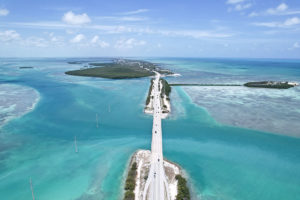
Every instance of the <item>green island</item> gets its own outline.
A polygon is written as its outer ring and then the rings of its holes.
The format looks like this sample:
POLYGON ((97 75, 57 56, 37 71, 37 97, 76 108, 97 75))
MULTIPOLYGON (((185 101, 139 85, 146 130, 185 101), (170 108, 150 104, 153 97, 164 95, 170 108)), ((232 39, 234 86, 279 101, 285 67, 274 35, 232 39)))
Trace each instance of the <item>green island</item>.
POLYGON ((152 77, 150 87, 149 88, 147 97, 146 101, 146 105, 148 105, 150 103, 151 93, 153 85, 154 80, 152 77))
POLYGON ((288 82, 284 82, 268 81, 262 81, 260 82, 249 82, 244 84, 244 86, 248 87, 265 88, 284 89, 288 89, 295 86, 295 85, 292 84, 288 82))
POLYGON ((162 102, 162 113, 169 113, 170 111, 170 109, 168 109, 168 105, 166 105, 168 101, 169 102, 170 102, 170 98, 169 96, 171 92, 171 87, 166 80, 161 78, 162 88, 161 96, 162 102))
MULTIPOLYGON (((89 67, 87 69, 86 67, 82 69, 70 71, 65 72, 65 74, 79 76, 97 77, 113 79, 122 79, 139 78, 143 77, 154 76, 155 75, 154 71, 156 71, 160 73, 165 75, 172 74, 172 72, 171 71, 162 69, 155 64, 149 62, 136 60, 119 59, 115 59, 112 63, 89 63, 89 67)), ((71 63, 76 63, 75 61, 71 63)))
MULTIPOLYGON (((161 87, 161 91, 160 95, 162 102, 161 100, 162 106, 162 113, 169 113, 170 111, 170 105, 168 105, 170 101, 170 97, 169 96, 171 92, 171 87, 165 79, 161 78, 160 77, 159 87, 159 88, 161 87), (163 85, 161 86, 160 85, 161 83, 163 85)), ((151 79, 151 83, 149 88, 147 97, 145 106, 145 110, 150 109, 152 112, 152 109, 150 103, 151 99, 155 98, 154 97, 152 93, 152 90, 154 79, 151 79)))
POLYGON ((243 86, 240 84, 191 84, 179 83, 175 83, 173 84, 168 84, 171 86, 243 86))
POLYGON ((72 61, 68 62, 68 64, 81 64, 86 62, 84 61, 72 61))
POLYGON ((171 86, 166 80, 161 78, 160 81, 161 79, 162 85, 162 91, 161 96, 163 99, 164 95, 166 95, 167 99, 169 99, 169 95, 171 92, 171 86))
POLYGON ((128 173, 127 178, 125 184, 125 188, 124 200, 134 200, 135 198, 134 190, 136 185, 136 177, 137 171, 136 173, 137 168, 137 164, 138 163, 134 162, 131 167, 128 173))
POLYGON ((32 69, 34 67, 26 66, 21 66, 23 67, 19 67, 19 69, 32 69))
POLYGON ((190 193, 186 183, 187 183, 186 179, 184 178, 180 175, 176 175, 175 177, 178 182, 177 186, 177 190, 178 192, 176 196, 176 200, 190 200, 190 193))

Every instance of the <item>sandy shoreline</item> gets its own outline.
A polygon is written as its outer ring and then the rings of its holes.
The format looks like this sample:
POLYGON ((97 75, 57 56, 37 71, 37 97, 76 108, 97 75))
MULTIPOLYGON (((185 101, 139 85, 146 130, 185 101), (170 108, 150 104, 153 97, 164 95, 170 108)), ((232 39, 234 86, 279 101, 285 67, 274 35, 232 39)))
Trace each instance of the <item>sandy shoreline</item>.
MULTIPOLYGON (((135 196, 135 200, 142 200, 142 197, 146 181, 145 177, 147 177, 149 171, 151 159, 151 152, 148 150, 140 150, 142 149, 138 150, 131 156, 128 168, 126 174, 128 174, 128 171, 134 162, 138 163, 137 164, 136 186, 134 190, 135 196)), ((168 160, 164 159, 164 165, 167 181, 168 183, 171 200, 175 200, 177 193, 177 182, 178 182, 175 178, 175 176, 179 174, 179 175, 184 176, 181 167, 177 164, 168 160)))

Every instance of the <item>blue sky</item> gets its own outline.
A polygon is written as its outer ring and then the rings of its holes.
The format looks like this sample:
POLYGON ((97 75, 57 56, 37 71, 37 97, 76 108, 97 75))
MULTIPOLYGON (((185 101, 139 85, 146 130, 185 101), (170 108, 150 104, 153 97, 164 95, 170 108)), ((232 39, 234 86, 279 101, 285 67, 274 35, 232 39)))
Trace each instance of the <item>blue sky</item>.
POLYGON ((95 0, 53 0, 49 1, 35 0, 0 0, 0 57, 54 57, 59 56, 63 57, 110 56, 130 56, 211 57, 236 57, 259 58, 300 58, 300 0, 294 0, 174 0, 111 0, 107 1, 95 0))

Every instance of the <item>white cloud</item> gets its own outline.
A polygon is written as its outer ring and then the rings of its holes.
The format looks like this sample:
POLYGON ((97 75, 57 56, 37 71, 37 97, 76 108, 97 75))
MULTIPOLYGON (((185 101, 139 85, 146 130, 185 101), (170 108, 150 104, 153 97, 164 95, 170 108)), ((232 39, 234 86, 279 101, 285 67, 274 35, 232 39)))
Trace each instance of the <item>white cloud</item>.
POLYGON ((260 15, 256 12, 252 12, 247 16, 252 17, 254 17, 260 15))
POLYGON ((148 19, 144 17, 140 17, 124 16, 120 17, 112 16, 99 16, 101 17, 96 17, 97 19, 102 20, 118 21, 132 21, 130 22, 139 21, 144 21, 148 19))
POLYGON ((105 48, 110 46, 110 44, 104 41, 99 40, 99 36, 95 35, 97 36, 95 36, 90 40, 92 41, 90 41, 93 46, 100 46, 101 48, 105 48))
POLYGON ((99 41, 99 37, 98 36, 94 36, 91 41, 92 44, 94 44, 98 42, 99 41))
POLYGON ((266 12, 266 13, 271 14, 276 14, 280 12, 286 11, 288 8, 287 4, 283 3, 282 3, 275 8, 269 8, 266 12))
POLYGON ((75 15, 72 11, 68 11, 70 12, 65 13, 63 17, 62 16, 62 21, 68 24, 75 25, 81 25, 86 24, 91 22, 90 18, 89 17, 86 13, 76 15, 76 13, 75 15))
POLYGON ((115 45, 115 48, 120 49, 128 49, 132 48, 136 46, 141 46, 146 44, 146 42, 142 40, 137 40, 133 38, 129 38, 131 39, 122 39, 117 41, 115 45))
POLYGON ((295 15, 300 14, 300 10, 296 10, 292 11, 288 11, 280 13, 278 14, 281 15, 295 15))
POLYGON ((280 26, 280 23, 278 22, 257 22, 252 24, 258 26, 268 27, 272 28, 280 26))
POLYGON ((229 34, 220 33, 216 33, 208 31, 192 30, 186 30, 180 31, 182 30, 178 30, 176 31, 159 31, 160 34, 170 36, 180 36, 191 37, 196 39, 205 38, 222 38, 231 37, 231 35, 229 34))
POLYGON ((237 11, 239 11, 247 9, 253 6, 251 5, 253 4, 249 3, 247 4, 237 4, 234 9, 237 11))
POLYGON ((0 30, 0 41, 5 42, 9 42, 13 41, 18 40, 21 38, 19 33, 18 33, 14 30, 8 30, 1 32, 0 30))
POLYGON ((5 9, 0 9, 0 16, 7 16, 9 14, 9 10, 5 9))
POLYGON ((225 3, 229 4, 230 4, 230 5, 227 11, 229 12, 234 11, 241 11, 249 8, 252 7, 252 3, 247 3, 247 0, 229 0, 225 3))
MULTIPOLYGON (((45 29, 69 29, 74 30, 73 28, 83 29, 88 30, 88 29, 95 30, 99 30, 106 34, 121 34, 126 33, 149 34, 153 34, 169 36, 174 36, 189 37, 197 39, 204 38, 225 38, 232 37, 232 34, 223 32, 219 30, 183 30, 153 29, 134 26, 130 26, 108 25, 87 25, 83 27, 76 25, 72 25, 54 22, 20 22, 18 23, 8 23, 9 25, 13 25, 19 27, 30 27, 45 29)), ((76 32, 71 32, 74 33, 76 32)))
POLYGON ((254 25, 259 26, 261 26, 273 28, 287 28, 300 24, 300 18, 296 17, 292 17, 294 18, 289 18, 283 22, 264 22, 254 23, 254 25))
POLYGON ((79 43, 85 39, 85 36, 83 34, 79 34, 77 35, 72 39, 69 41, 72 43, 79 43))
POLYGON ((288 47, 288 50, 292 50, 299 49, 300 47, 300 43, 299 42, 295 42, 289 49, 288 47))
POLYGON ((279 5, 277 5, 279 6, 275 9, 279 11, 284 11, 288 9, 288 6, 284 3, 282 3, 279 5))
POLYGON ((99 41, 98 44, 101 48, 105 48, 110 46, 110 44, 104 41, 99 41))
POLYGON ((295 15, 300 14, 300 10, 293 10, 289 9, 288 5, 284 3, 279 4, 276 8, 270 8, 262 12, 251 12, 253 13, 249 14, 249 17, 261 16, 262 15, 295 15))
POLYGON ((142 17, 123 17, 118 19, 122 20, 120 21, 144 21, 148 18, 142 17))
POLYGON ((5 31, 0 31, 0 42, 6 43, 10 43, 14 42, 15 44, 24 46, 33 47, 31 46, 38 47, 47 47, 51 45, 60 46, 64 45, 63 37, 55 36, 54 33, 50 33, 46 32, 47 38, 46 39, 41 37, 31 36, 26 38, 22 38, 19 33, 18 33, 14 30, 7 30, 5 31))
POLYGON ((300 24, 300 18, 296 17, 291 18, 287 19, 284 23, 284 26, 291 26, 295 25, 300 24))
POLYGON ((25 40, 20 43, 26 46, 33 47, 31 46, 40 47, 47 47, 49 46, 49 42, 43 38, 37 37, 30 37, 25 40))
POLYGON ((293 48, 300 48, 300 43, 296 42, 295 42, 293 46, 293 48))
POLYGON ((56 37, 55 36, 51 37, 50 41, 51 40, 53 42, 58 42, 60 40, 56 37))
POLYGON ((147 9, 139 9, 137 10, 126 12, 121 13, 119 14, 126 15, 131 15, 143 13, 150 11, 147 9))
POLYGON ((57 36, 52 32, 50 33, 48 33, 48 39, 50 44, 52 45, 59 46, 63 46, 65 45, 64 38, 61 36, 57 36))
POLYGON ((75 30, 71 29, 67 29, 64 31, 68 34, 75 34, 77 32, 75 30))
POLYGON ((235 4, 244 2, 246 0, 227 0, 227 2, 225 3, 230 4, 235 4))

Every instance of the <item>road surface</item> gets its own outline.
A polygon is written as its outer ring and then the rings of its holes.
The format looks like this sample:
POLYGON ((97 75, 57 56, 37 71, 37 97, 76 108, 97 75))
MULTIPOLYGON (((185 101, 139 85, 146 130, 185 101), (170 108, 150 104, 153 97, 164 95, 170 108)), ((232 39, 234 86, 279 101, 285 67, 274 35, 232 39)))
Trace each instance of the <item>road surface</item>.
POLYGON ((168 189, 168 185, 165 174, 163 164, 162 136, 161 117, 161 107, 160 90, 159 86, 160 74, 156 72, 156 77, 153 84, 154 99, 153 100, 154 109, 153 114, 152 142, 151 147, 151 164, 148 176, 143 193, 143 200, 170 200, 170 195, 168 189))

